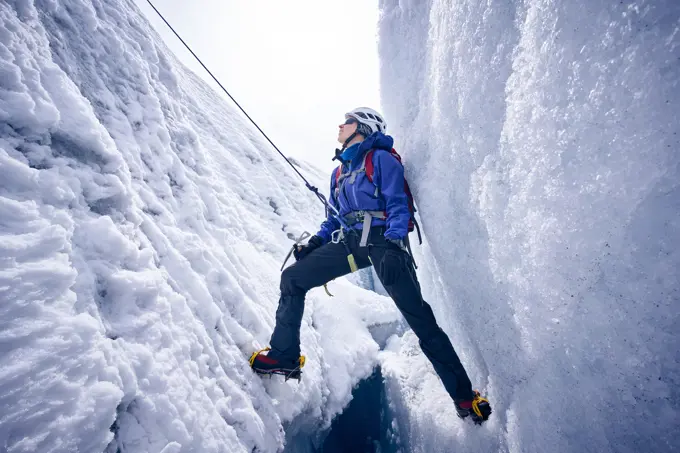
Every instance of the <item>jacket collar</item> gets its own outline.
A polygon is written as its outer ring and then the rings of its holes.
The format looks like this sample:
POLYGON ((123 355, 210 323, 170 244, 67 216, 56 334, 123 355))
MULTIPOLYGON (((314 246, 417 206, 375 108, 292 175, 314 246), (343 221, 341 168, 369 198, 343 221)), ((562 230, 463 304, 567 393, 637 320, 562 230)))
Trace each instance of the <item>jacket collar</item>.
POLYGON ((359 152, 361 143, 364 143, 362 142, 358 143, 356 143, 352 145, 345 149, 339 157, 344 162, 349 162, 355 158, 359 152))
POLYGON ((362 157, 367 152, 372 149, 376 149, 391 150, 394 142, 393 138, 380 132, 375 132, 359 143, 354 144, 344 150, 342 154, 339 156, 341 161, 348 167, 358 165, 351 163, 360 161, 357 157, 362 157))

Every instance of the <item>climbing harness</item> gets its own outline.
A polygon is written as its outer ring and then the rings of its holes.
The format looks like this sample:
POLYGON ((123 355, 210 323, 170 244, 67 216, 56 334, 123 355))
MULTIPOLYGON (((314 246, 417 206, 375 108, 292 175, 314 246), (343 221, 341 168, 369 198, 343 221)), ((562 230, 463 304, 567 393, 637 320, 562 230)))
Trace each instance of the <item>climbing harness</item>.
POLYGON ((362 223, 362 233, 359 245, 361 247, 366 247, 368 244, 368 239, 373 218, 384 220, 387 218, 386 214, 382 211, 377 211, 362 210, 358 211, 353 211, 344 216, 344 220, 349 224, 353 225, 358 223, 362 223))

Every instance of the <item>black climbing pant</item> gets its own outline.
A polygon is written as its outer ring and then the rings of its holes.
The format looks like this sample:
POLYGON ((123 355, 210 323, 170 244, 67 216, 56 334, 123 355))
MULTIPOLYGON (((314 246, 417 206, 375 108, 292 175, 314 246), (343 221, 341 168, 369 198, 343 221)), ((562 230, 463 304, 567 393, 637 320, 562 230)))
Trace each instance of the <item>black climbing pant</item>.
MULTIPOLYGON (((351 272, 347 258, 348 253, 344 243, 327 243, 283 271, 280 285, 281 295, 276 315, 276 325, 270 341, 271 350, 269 356, 284 361, 296 361, 300 354, 300 328, 303 315, 305 294, 312 288, 321 286, 330 281, 351 272)), ((433 365, 448 392, 455 401, 465 401, 473 399, 471 383, 448 337, 438 325, 429 304, 423 300, 412 259, 408 257, 400 274, 393 285, 383 285, 418 338, 421 348, 433 365)), ((365 268, 374 263, 377 271, 386 249, 387 245, 383 235, 385 227, 372 227, 370 234, 368 247, 359 247, 359 234, 350 234, 345 240, 354 257, 358 268, 365 268)), ((384 281, 381 275, 377 272, 380 279, 384 281)))

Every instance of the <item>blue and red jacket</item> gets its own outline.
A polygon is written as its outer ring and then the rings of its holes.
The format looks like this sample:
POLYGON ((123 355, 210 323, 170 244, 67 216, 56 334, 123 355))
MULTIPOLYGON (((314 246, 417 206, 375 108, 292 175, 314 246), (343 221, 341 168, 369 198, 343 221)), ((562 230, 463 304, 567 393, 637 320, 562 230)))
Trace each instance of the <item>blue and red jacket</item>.
MULTIPOLYGON (((360 143, 354 145, 346 149, 342 156, 352 159, 340 166, 343 176, 359 169, 363 164, 366 153, 373 149, 372 161, 373 165, 373 182, 370 181, 364 172, 357 173, 355 178, 341 178, 337 188, 335 170, 331 176, 329 203, 335 207, 343 218, 358 211, 385 211, 386 219, 372 218, 371 226, 387 225, 384 236, 389 239, 398 240, 407 238, 410 215, 408 199, 404 186, 404 170, 402 165, 390 152, 393 145, 393 138, 379 132, 375 132, 360 143)), ((318 235, 326 242, 330 241, 332 232, 341 228, 338 220, 329 213, 328 217, 321 225, 318 235)), ((361 222, 349 225, 357 230, 362 230, 361 222)))

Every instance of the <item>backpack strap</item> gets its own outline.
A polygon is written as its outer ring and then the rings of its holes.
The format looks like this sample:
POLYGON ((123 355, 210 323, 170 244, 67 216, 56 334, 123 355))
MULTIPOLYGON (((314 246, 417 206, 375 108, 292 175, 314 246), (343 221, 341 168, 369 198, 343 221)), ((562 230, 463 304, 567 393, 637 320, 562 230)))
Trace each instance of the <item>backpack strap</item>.
POLYGON ((365 169, 368 180, 373 184, 374 168, 373 162, 372 160, 375 150, 376 149, 371 149, 366 153, 363 165, 365 169))
MULTIPOLYGON (((346 177, 349 177, 349 182, 350 184, 354 184, 357 176, 361 173, 366 171, 366 166, 367 160, 365 157, 360 167, 346 174, 346 177)), ((370 151, 366 154, 368 154, 372 151, 370 151)))
POLYGON ((342 171, 342 165, 340 165, 334 170, 335 186, 335 190, 334 190, 337 201, 340 187, 340 182, 342 171))
MULTIPOLYGON (((374 152, 375 154, 375 149, 371 149, 366 153, 363 165, 363 167, 365 170, 367 178, 373 184, 374 169, 373 158, 374 152)), ((374 194, 376 198, 379 196, 379 190, 376 184, 376 188, 374 194)))
MULTIPOLYGON (((366 153, 362 169, 365 168, 366 175, 370 182, 373 183, 374 171, 373 156, 376 149, 371 149, 366 153)), ((401 157, 393 147, 392 149, 388 151, 392 156, 396 158, 399 163, 403 165, 401 157)))
MULTIPOLYGON (((406 179, 404 179, 404 189, 407 196, 409 210, 411 214, 410 222, 413 222, 413 227, 408 228, 410 232, 414 227, 417 232, 419 243, 422 244, 422 238, 419 225, 416 220, 415 215, 416 210, 412 193, 406 179)), ((374 171, 374 167, 372 159, 375 149, 371 149, 366 155, 362 169, 365 168, 366 175, 369 181, 373 184, 374 171)), ((401 157, 393 147, 389 152, 389 153, 398 160, 399 163, 403 165, 401 157)), ((376 185, 376 190, 374 196, 378 198, 379 192, 378 188, 376 185)))

